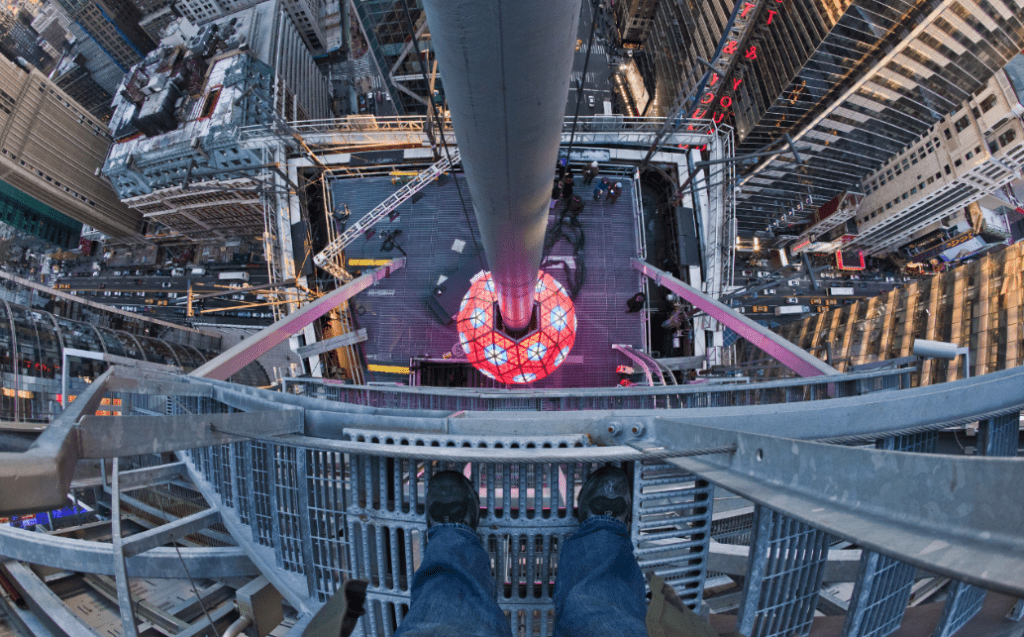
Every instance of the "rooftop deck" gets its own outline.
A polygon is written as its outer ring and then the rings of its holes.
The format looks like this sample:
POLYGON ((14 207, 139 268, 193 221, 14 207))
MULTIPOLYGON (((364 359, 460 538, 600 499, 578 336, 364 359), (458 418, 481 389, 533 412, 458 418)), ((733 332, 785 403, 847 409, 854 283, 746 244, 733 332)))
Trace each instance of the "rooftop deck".
MULTIPOLYGON (((459 179, 469 216, 463 212, 454 180, 449 178, 421 190, 422 198, 401 204, 396 219, 378 224, 372 237, 357 240, 345 250, 348 264, 354 259, 384 259, 402 256, 397 248, 385 251, 383 233, 402 230, 395 241, 408 256, 407 267, 353 298, 352 306, 359 327, 368 329, 369 340, 361 344, 368 364, 407 367, 413 358, 439 359, 452 352, 451 363, 466 362, 458 341, 455 323, 444 326, 426 302, 442 276, 450 276, 476 258, 479 235, 467 184, 460 174, 459 179)), ((587 205, 580 216, 584 237, 582 252, 584 280, 576 299, 578 332, 573 352, 554 374, 532 385, 539 388, 556 388, 612 386, 618 381, 614 367, 630 362, 610 346, 625 343, 638 348, 643 345, 643 314, 627 314, 626 300, 643 288, 640 275, 630 267, 630 258, 639 256, 631 186, 624 181, 621 198, 614 204, 593 201, 590 187, 581 185, 582 177, 576 177, 576 191, 587 205)), ((377 205, 397 188, 388 177, 335 180, 332 185, 333 206, 347 205, 354 221, 377 205)), ((568 275, 576 276, 581 265, 573 257, 573 246, 563 238, 554 245, 543 268, 569 289, 568 275)), ((395 374, 371 371, 367 381, 397 381, 395 374)), ((558 215, 549 216, 549 229, 558 219, 558 215)))

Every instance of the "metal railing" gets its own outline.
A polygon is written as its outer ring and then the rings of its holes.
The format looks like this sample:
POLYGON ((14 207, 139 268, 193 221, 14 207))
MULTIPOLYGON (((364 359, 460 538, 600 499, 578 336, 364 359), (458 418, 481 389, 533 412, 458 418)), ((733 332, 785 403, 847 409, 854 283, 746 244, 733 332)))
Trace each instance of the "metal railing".
POLYGON ((859 396, 870 392, 910 388, 912 367, 826 377, 797 378, 739 385, 697 384, 623 388, 585 388, 518 391, 450 388, 422 386, 358 386, 328 379, 282 378, 282 392, 367 407, 411 410, 418 409, 460 411, 579 411, 621 409, 688 409, 786 403, 828 399, 830 388, 834 388, 835 397, 859 396))
MULTIPOLYGON (((936 386, 900 390, 906 369, 713 389, 728 406, 699 409, 649 409, 651 399, 682 404, 687 396, 710 396, 707 386, 642 388, 628 393, 647 397, 642 410, 579 411, 567 402, 570 392, 475 392, 414 388, 348 387, 327 382, 290 381, 284 393, 150 371, 112 369, 81 394, 26 454, 0 454, 0 511, 51 506, 65 497, 70 476, 57 471, 79 459, 176 452, 180 463, 213 509, 166 525, 191 531, 219 522, 300 616, 297 631, 347 578, 368 579, 367 613, 360 624, 364 635, 391 635, 409 608, 411 577, 425 549, 424 497, 431 475, 448 467, 464 471, 481 493, 481 539, 491 556, 500 603, 522 634, 546 636, 550 631, 559 542, 576 528, 573 510, 580 485, 594 467, 608 462, 624 465, 634 478, 633 543, 642 570, 662 575, 691 607, 698 608, 709 568, 714 488, 722 487, 756 503, 747 544, 753 563, 766 566, 745 573, 737 627, 751 635, 788 635, 809 628, 829 557, 824 540, 834 535, 863 547, 851 614, 857 625, 850 637, 865 637, 902 620, 908 568, 892 576, 891 560, 916 567, 1005 594, 1024 595, 1023 501, 1018 486, 1024 478, 1024 460, 984 457, 1015 451, 1024 367, 936 386), (980 421, 979 457, 924 454, 920 441, 946 427, 980 421), (122 400, 124 418, 90 416, 104 398, 122 400), (300 389, 316 396, 343 389, 348 403, 296 394, 300 389), (562 406, 569 410, 503 413, 507 408, 537 408, 562 406), (459 398, 468 401, 462 413, 439 403, 459 398), (785 405, 758 403, 788 396, 798 400, 785 405), (838 398, 826 399, 826 384, 834 384, 838 398)), ((0 554, 53 562, 26 531, 0 531, 0 554)), ((977 613, 984 595, 961 593, 938 621, 942 630, 960 628, 977 613)), ((129 537, 113 548, 115 563, 126 545, 136 561, 146 549, 129 537)), ((124 568, 115 571, 122 608, 132 605, 124 568)), ((180 470, 178 463, 142 465, 146 476, 180 470)), ((126 471, 121 479, 137 489, 145 476, 126 471)), ((88 549, 64 542, 60 559, 88 549)), ((606 390, 581 390, 594 400, 615 395, 606 390)))

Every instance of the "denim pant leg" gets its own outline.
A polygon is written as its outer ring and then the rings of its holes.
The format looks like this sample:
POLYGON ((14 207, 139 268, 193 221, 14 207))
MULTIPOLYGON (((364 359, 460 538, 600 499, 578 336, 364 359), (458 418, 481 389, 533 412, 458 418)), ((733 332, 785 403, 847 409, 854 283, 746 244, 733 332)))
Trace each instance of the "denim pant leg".
POLYGON ((428 529, 426 548, 422 563, 413 576, 410 610, 395 633, 394 637, 511 637, 510 623, 497 604, 495 584, 491 575, 490 560, 477 535, 470 527, 462 524, 440 524, 428 529))
POLYGON ((633 548, 626 525, 610 516, 596 515, 587 519, 561 546, 554 597, 555 613, 554 637, 647 637, 645 620, 647 609, 645 581, 633 552, 633 548))

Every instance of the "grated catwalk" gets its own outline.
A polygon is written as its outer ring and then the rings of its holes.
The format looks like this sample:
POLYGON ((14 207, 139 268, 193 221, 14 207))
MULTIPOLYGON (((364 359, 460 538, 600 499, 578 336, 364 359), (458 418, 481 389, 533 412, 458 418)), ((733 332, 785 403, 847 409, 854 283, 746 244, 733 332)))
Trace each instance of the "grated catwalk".
MULTIPOLYGON (((346 260, 395 258, 403 255, 398 249, 384 250, 385 233, 401 230, 395 241, 408 255, 407 267, 356 296, 351 303, 358 326, 368 329, 369 340, 361 344, 368 364, 408 366, 413 357, 440 359, 447 353, 453 353, 452 362, 467 362, 458 343, 456 324, 442 325, 426 303, 441 275, 449 276, 477 257, 471 231, 479 238, 475 217, 470 207, 468 227, 454 184, 449 177, 425 188, 420 199, 403 203, 397 210, 399 217, 378 223, 371 238, 361 237, 346 249, 346 260), (452 249, 456 241, 464 242, 462 254, 452 249)), ((638 256, 631 188, 623 188, 622 195, 615 204, 591 201, 586 188, 580 188, 586 207, 580 217, 585 236, 586 279, 575 302, 579 328, 576 343, 565 363, 552 375, 530 386, 540 388, 611 386, 618 382, 615 366, 629 361, 611 348, 611 344, 628 344, 639 349, 642 345, 642 314, 626 314, 626 300, 642 289, 640 275, 630 267, 630 258, 638 256)), ((331 193, 335 207, 347 205, 353 222, 371 210, 397 188, 388 177, 334 180, 331 193)), ((552 248, 551 257, 541 268, 568 288, 568 281, 562 262, 554 259, 572 256, 572 246, 563 239, 552 248)), ((369 372, 368 381, 394 381, 399 378, 392 374, 369 372)), ((468 206, 472 206, 464 179, 460 184, 468 206)))

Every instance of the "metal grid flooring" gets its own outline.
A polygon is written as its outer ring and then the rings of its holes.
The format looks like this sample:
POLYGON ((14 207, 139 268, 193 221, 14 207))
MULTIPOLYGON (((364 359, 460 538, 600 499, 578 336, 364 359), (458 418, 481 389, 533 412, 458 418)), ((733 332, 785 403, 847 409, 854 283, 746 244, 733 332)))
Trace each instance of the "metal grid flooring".
MULTIPOLYGON (((451 351, 461 358, 455 325, 443 326, 427 305, 427 298, 442 275, 449 276, 476 257, 473 236, 479 236, 466 182, 460 174, 460 183, 469 211, 469 222, 463 212, 454 181, 450 179, 426 187, 418 201, 402 203, 394 220, 379 222, 372 237, 359 239, 346 249, 346 259, 382 259, 402 256, 398 250, 383 251, 382 231, 402 230, 396 241, 408 255, 407 267, 353 298, 352 304, 358 326, 367 328, 370 339, 361 345, 369 364, 408 366, 412 357, 440 358, 451 351), (466 243, 461 254, 453 249, 456 240, 466 243)), ((631 269, 629 259, 637 255, 635 222, 632 212, 632 188, 623 188, 621 198, 613 205, 589 199, 590 187, 578 187, 587 206, 581 216, 585 238, 584 251, 586 278, 576 302, 579 329, 574 348, 566 362, 553 374, 531 386, 541 388, 612 386, 618 381, 614 367, 629 361, 610 347, 615 343, 628 344, 639 349, 643 343, 641 314, 626 314, 626 300, 641 289, 639 274, 631 269)), ((334 205, 348 204, 354 222, 397 189, 388 176, 371 178, 336 180, 331 184, 334 205)), ((555 245, 550 256, 572 256, 572 247, 564 240, 555 245)), ((566 286, 567 282, 561 263, 544 269, 566 286)), ((395 381, 395 375, 370 372, 368 381, 395 381)))

